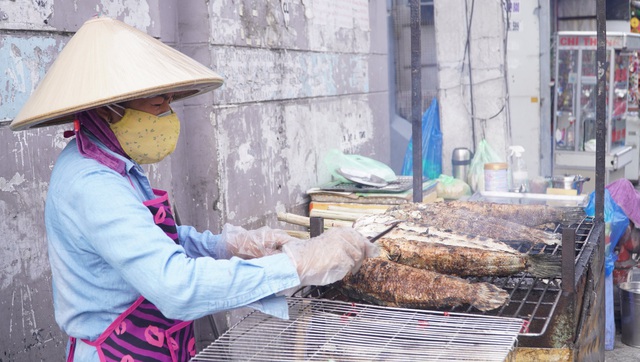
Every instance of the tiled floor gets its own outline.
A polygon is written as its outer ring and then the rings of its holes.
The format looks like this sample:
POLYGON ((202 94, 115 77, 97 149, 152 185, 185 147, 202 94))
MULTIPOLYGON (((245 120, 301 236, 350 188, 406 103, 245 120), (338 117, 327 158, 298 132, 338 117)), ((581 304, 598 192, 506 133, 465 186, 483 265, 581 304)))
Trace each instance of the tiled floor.
POLYGON ((613 350, 609 351, 605 351, 605 361, 610 362, 633 362, 640 361, 640 348, 632 347, 625 344, 621 342, 621 336, 619 332, 616 336, 616 340, 615 345, 613 350))

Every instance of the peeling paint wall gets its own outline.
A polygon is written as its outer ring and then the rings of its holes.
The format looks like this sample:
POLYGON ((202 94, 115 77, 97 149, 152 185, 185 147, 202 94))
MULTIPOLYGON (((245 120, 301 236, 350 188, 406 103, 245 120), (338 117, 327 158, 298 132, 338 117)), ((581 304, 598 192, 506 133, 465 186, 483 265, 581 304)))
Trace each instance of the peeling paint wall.
POLYGON ((0 327, 0 361, 63 360, 66 338, 53 319, 51 280, 43 219, 43 212, 49 177, 57 156, 68 141, 62 136, 68 125, 14 133, 5 126, 17 113, 62 48, 84 21, 97 14, 114 17, 157 37, 214 69, 225 77, 225 85, 214 92, 176 103, 175 108, 183 121, 178 149, 168 160, 147 168, 153 185, 170 190, 182 222, 217 232, 227 222, 247 227, 261 226, 292 227, 276 221, 276 211, 304 212, 306 204, 305 190, 329 179, 329 175, 323 164, 323 155, 333 148, 374 158, 384 162, 389 162, 389 127, 386 2, 363 0, 332 1, 328 0, 218 0, 214 1, 140 0, 49 0, 27 1, 0 0, 0 183, 0 231, 4 237, 0 247, 0 318, 5 321, 0 327))
POLYGON ((277 211, 304 211, 305 189, 330 179, 322 161, 324 154, 334 148, 375 158, 384 162, 389 162, 386 3, 352 0, 337 3, 326 0, 236 1, 224 0, 208 3, 207 11, 187 12, 189 22, 209 24, 210 32, 205 34, 191 28, 180 34, 182 50, 205 63, 209 62, 225 79, 225 84, 211 95, 213 106, 207 109, 196 110, 189 104, 184 105, 192 112, 202 112, 198 118, 208 118, 211 123, 197 125, 197 149, 216 153, 204 153, 204 163, 192 159, 188 171, 194 188, 184 191, 186 201, 197 202, 204 196, 207 201, 199 203, 207 213, 194 212, 193 207, 178 205, 192 214, 184 216, 192 223, 208 229, 219 229, 223 222, 256 226, 266 224, 278 226, 275 215, 277 211), (212 195, 211 176, 218 174, 217 187, 222 192, 212 195), (210 159, 218 160, 216 171, 210 168, 210 159))
POLYGON ((511 1, 499 0, 487 1, 473 8, 464 1, 435 1, 436 47, 438 62, 438 99, 440 103, 441 126, 443 135, 443 173, 451 174, 451 152, 458 147, 466 147, 472 150, 484 138, 505 162, 509 158, 509 145, 522 145, 525 149, 524 157, 530 176, 549 176, 550 168, 549 84, 548 67, 549 55, 544 56, 544 43, 540 33, 548 21, 549 1, 511 1), (465 53, 467 30, 465 13, 472 18, 470 33, 470 49, 465 53), (475 125, 475 135, 472 131, 472 117, 475 125), (471 78, 469 74, 469 63, 472 69, 471 78))
MULTIPOLYGON (((51 351, 56 351, 59 356, 66 340, 53 320, 51 283, 43 218, 43 212, 49 177, 56 155, 66 143, 63 139, 61 130, 55 127, 28 132, 14 133, 3 127, 0 131, 0 229, 3 239, 0 248, 0 317, 5 321, 0 328, 0 361, 22 361, 46 359, 51 351)), ((0 121, 13 118, 43 76, 46 68, 51 63, 62 46, 69 39, 61 34, 24 33, 17 31, 0 38, 0 88, 0 121)))
POLYGON ((508 135, 507 118, 504 52, 504 27, 502 1, 488 1, 480 6, 475 6, 470 34, 470 49, 465 58, 465 41, 468 37, 465 19, 465 1, 435 2, 436 48, 439 68, 438 77, 438 98, 440 106, 441 126, 443 137, 443 173, 451 174, 451 157, 453 149, 457 147, 466 147, 474 151, 474 136, 476 147, 483 138, 506 160, 506 151, 508 135), (468 63, 471 58, 473 86, 473 109, 471 105, 471 91, 469 87, 468 63), (472 113, 475 117, 475 134, 472 134, 472 113))

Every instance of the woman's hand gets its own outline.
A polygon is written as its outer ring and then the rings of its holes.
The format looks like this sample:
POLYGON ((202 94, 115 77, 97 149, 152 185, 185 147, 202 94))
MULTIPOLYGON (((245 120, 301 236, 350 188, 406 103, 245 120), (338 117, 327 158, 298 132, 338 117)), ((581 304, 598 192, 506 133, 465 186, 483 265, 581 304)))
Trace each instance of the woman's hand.
POLYGON ((302 286, 315 285, 326 285, 342 279, 349 272, 355 273, 362 264, 365 258, 374 257, 379 254, 379 248, 358 232, 351 228, 345 227, 329 228, 325 233, 317 237, 306 240, 295 240, 284 245, 282 249, 292 260, 297 270, 302 286))
POLYGON ((266 226, 255 230, 247 230, 241 227, 229 224, 225 224, 223 228, 221 246, 220 244, 217 256, 229 258, 235 256, 244 259, 249 259, 261 257, 282 252, 282 246, 291 241, 298 240, 282 230, 276 229, 272 229, 266 226))

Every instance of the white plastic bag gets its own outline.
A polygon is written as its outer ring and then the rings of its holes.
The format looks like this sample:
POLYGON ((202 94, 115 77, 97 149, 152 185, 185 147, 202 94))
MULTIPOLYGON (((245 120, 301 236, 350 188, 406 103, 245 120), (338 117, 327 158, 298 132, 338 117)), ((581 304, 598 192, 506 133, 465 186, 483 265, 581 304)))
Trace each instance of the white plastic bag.
POLYGON ((462 197, 471 195, 471 191, 469 185, 463 181, 454 177, 446 175, 441 175, 438 179, 438 183, 436 187, 437 196, 444 199, 449 200, 456 200, 462 198, 462 197))

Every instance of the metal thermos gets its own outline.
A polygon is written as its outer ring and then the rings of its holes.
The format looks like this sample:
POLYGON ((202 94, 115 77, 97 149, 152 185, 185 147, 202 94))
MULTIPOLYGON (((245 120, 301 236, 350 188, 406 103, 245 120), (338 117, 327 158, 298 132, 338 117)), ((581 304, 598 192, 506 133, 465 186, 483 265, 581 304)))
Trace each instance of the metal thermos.
POLYGON ((473 154, 468 148, 455 148, 452 153, 452 173, 453 177, 461 180, 467 182, 468 171, 469 167, 473 154))

